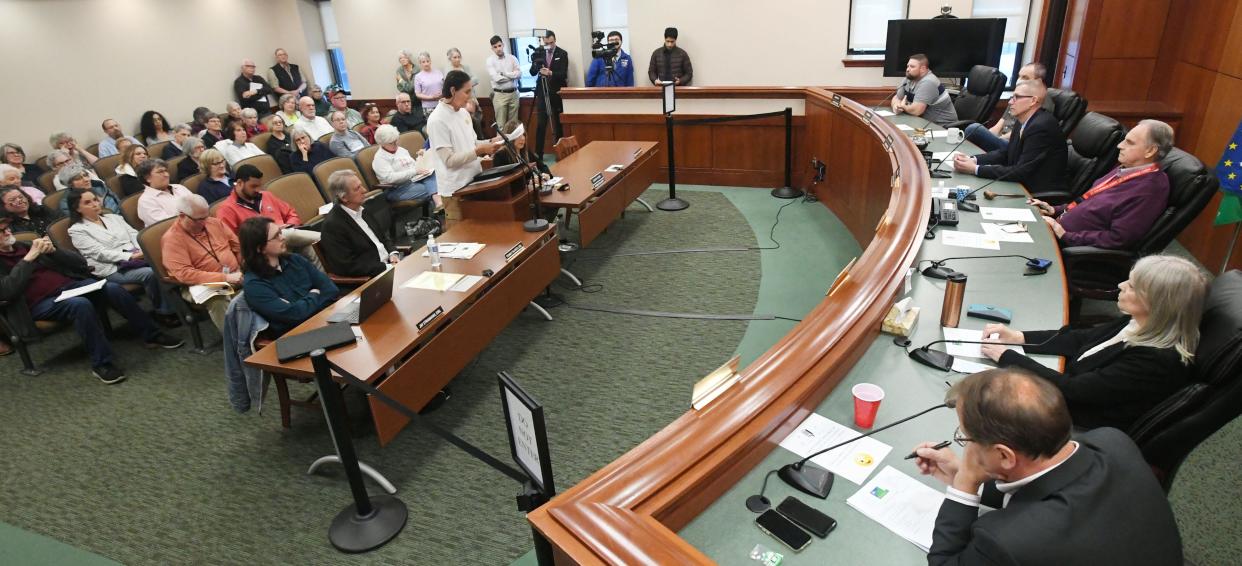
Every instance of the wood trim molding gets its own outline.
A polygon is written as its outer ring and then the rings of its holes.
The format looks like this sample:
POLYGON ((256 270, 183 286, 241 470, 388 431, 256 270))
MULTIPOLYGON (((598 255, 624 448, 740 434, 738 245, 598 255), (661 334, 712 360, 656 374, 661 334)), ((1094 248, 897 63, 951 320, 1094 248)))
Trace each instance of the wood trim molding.
MULTIPOLYGON (((866 120, 871 108, 843 97, 834 103, 833 91, 811 88, 767 89, 785 99, 796 93, 807 104, 806 141, 851 190, 823 190, 820 198, 837 213, 865 247, 849 276, 790 332, 741 373, 741 380, 702 411, 688 411, 661 431, 529 515, 527 520, 553 544, 560 563, 597 564, 710 564, 714 562, 675 533, 746 474, 833 390, 878 334, 882 318, 902 286, 906 269, 915 261, 928 219, 931 183, 918 150, 896 127, 881 119, 866 120), (885 149, 885 140, 892 140, 891 149, 885 149)), ((739 94, 738 89, 722 89, 718 97, 739 94)))
POLYGON ((884 55, 879 57, 868 55, 847 55, 841 60, 843 65, 847 68, 882 68, 884 65, 884 55))

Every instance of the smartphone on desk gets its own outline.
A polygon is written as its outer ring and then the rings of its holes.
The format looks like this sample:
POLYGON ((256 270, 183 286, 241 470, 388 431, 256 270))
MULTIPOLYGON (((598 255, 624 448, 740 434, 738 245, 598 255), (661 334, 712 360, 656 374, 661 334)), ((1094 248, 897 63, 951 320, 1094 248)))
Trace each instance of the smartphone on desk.
POLYGON ((821 538, 825 538, 837 525, 836 521, 831 517, 804 503, 795 497, 791 496, 781 502, 776 508, 778 512, 797 525, 821 538))
POLYGON ((774 509, 769 509, 760 515, 755 522, 759 529, 775 538, 794 551, 798 552, 805 548, 812 540, 810 535, 801 529, 787 518, 779 513, 774 509))

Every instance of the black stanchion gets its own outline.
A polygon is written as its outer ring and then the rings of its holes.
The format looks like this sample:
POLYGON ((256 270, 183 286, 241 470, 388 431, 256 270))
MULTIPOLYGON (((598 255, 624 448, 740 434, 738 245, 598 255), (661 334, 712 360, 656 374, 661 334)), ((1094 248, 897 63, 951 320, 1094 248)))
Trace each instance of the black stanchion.
POLYGON ((661 210, 668 211, 679 211, 690 207, 688 202, 676 196, 675 165, 674 152, 674 120, 671 113, 666 113, 665 118, 666 124, 668 173, 669 197, 657 203, 656 207, 661 210))
POLYGON ((354 502, 343 509, 333 520, 329 529, 329 540, 334 547, 343 552, 352 553, 366 552, 383 546, 400 533, 406 524, 408 513, 406 505, 398 498, 384 494, 370 497, 367 492, 349 431, 343 398, 339 385, 332 379, 330 366, 323 348, 312 351, 311 358, 323 409, 337 454, 345 471, 354 502))
POLYGON ((792 109, 787 107, 784 111, 785 131, 785 141, 784 186, 771 191, 771 195, 777 198, 788 199, 792 199, 802 197, 805 193, 800 189, 793 187, 792 180, 792 109))

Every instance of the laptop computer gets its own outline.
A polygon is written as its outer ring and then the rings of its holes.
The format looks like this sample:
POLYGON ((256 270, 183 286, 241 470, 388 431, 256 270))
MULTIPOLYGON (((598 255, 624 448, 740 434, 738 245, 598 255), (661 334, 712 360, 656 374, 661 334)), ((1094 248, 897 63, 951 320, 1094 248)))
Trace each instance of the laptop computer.
POLYGON ((345 322, 352 324, 359 324, 380 308, 391 299, 394 282, 395 267, 388 269, 375 280, 362 289, 359 302, 350 304, 345 308, 337 311, 328 318, 328 323, 345 322))

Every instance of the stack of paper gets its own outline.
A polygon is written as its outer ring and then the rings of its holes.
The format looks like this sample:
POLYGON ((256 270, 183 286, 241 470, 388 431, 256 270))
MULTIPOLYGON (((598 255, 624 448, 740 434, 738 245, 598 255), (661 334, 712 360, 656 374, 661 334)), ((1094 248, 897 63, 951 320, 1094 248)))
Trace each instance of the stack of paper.
POLYGON ((847 504, 901 537, 913 543, 925 552, 930 549, 936 518, 944 499, 944 495, 890 466, 886 466, 869 482, 847 500, 847 504))
MULTIPOLYGON (((861 485, 870 474, 889 453, 892 447, 868 436, 810 459, 813 464, 828 470, 849 481, 861 485)), ((818 414, 811 414, 800 426, 781 442, 780 446, 804 458, 822 449, 848 440, 860 434, 855 431, 818 414)))
POLYGON ((986 234, 956 231, 950 230, 942 230, 940 233, 942 237, 942 243, 951 246, 991 250, 1000 250, 1000 245, 998 240, 986 234))
POLYGON ((446 291, 464 277, 463 274, 448 273, 433 271, 425 271, 414 277, 402 284, 402 288, 411 288, 441 291, 446 291))
POLYGON ((1008 208, 986 207, 980 207, 980 215, 983 220, 1007 222, 1034 222, 1037 220, 1029 208, 1008 208))
MULTIPOLYGON (((981 345, 949 342, 945 344, 947 353, 955 357, 985 358, 981 351, 981 345)), ((982 330, 976 330, 942 327, 943 335, 945 340, 955 340, 971 342, 978 342, 983 340, 982 330)), ((1012 350, 1020 354, 1026 354, 1021 346, 1008 346, 1007 349, 1012 350)))
POLYGON ((875 113, 876 114, 880 116, 887 117, 891 117, 895 115, 892 111, 886 110, 876 110, 875 113))
MULTIPOLYGON (((463 259, 467 260, 471 259, 486 246, 481 243, 439 243, 439 251, 441 259, 463 259)), ((429 252, 425 251, 422 254, 423 257, 429 257, 429 252)))
POLYGON ((191 285, 188 290, 191 297, 196 304, 203 304, 209 299, 215 296, 227 296, 233 294, 232 288, 228 283, 221 282, 217 283, 209 283, 197 285, 191 285))
POLYGON ((982 222, 981 226, 985 234, 989 237, 1002 242, 1027 243, 1033 243, 1033 239, 1028 232, 1026 226, 1020 223, 1013 223, 1001 224, 986 222, 982 222))
POLYGON ((102 289, 107 282, 107 280, 102 279, 90 284, 63 291, 53 302, 60 302, 72 298, 80 296, 102 289))

